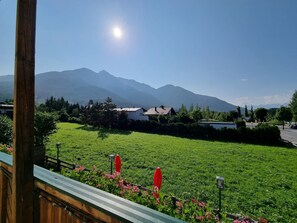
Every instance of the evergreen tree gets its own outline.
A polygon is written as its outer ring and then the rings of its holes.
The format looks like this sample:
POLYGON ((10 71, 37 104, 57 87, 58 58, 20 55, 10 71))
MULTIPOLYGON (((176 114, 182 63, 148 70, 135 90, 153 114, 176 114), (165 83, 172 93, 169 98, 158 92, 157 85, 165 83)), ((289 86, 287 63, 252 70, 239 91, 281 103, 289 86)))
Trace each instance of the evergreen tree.
POLYGON ((253 106, 251 106, 250 114, 251 118, 252 123, 255 119, 254 110, 253 111, 253 106))
POLYGON ((235 121, 238 117, 238 112, 236 111, 230 111, 229 113, 228 111, 227 117, 227 121, 235 121))
POLYGON ((211 119, 211 113, 209 107, 208 106, 205 108, 203 108, 202 113, 203 118, 208 120, 211 119))
POLYGON ((193 122, 192 121, 185 105, 183 103, 178 113, 176 118, 178 119, 175 121, 180 122, 181 122, 185 124, 189 123, 193 122))
POLYGON ((200 107, 197 106, 190 114, 191 118, 195 121, 193 122, 197 122, 200 121, 203 117, 202 118, 202 113, 200 107))
POLYGON ((194 105, 192 103, 189 109, 189 113, 192 113, 190 112, 194 111, 194 105))
POLYGON ((88 105, 93 105, 94 103, 94 102, 91 98, 88 103, 88 105))
POLYGON ((247 105, 245 105, 245 117, 248 117, 249 115, 247 105))
POLYGON ((92 125, 96 127, 100 127, 109 128, 116 126, 118 122, 118 116, 116 110, 115 112, 116 105, 112 103, 112 99, 108 97, 103 103, 99 103, 97 102, 93 104, 88 105, 83 109, 81 118, 83 123, 86 124, 92 125))
POLYGON ((177 113, 182 114, 187 114, 188 112, 186 106, 183 104, 182 103, 180 110, 179 108, 179 112, 177 113))
POLYGON ((290 107, 293 115, 294 121, 297 122, 297 91, 296 89, 293 95, 290 103, 290 107))
POLYGON ((240 106, 237 106, 237 113, 239 119, 241 116, 241 110, 240 106))
POLYGON ((103 118, 101 121, 102 121, 104 127, 110 127, 108 128, 114 127, 117 121, 117 111, 115 111, 116 105, 112 103, 112 99, 109 97, 108 97, 103 104, 102 108, 103 108, 102 114, 103 118))

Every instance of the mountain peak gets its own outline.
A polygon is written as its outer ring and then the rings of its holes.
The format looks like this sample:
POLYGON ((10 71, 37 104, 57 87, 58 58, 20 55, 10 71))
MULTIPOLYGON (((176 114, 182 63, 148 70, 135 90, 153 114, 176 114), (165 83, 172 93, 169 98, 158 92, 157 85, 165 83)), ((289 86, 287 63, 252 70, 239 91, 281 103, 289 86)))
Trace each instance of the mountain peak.
POLYGON ((114 76, 107 71, 106 70, 102 70, 98 72, 98 74, 103 76, 114 77, 114 76))
POLYGON ((95 72, 90 69, 86 68, 82 67, 84 68, 80 68, 72 70, 65 70, 60 73, 67 72, 83 72, 86 73, 84 72, 92 73, 90 72, 94 73, 95 72))
POLYGON ((104 70, 102 70, 97 73, 110 74, 109 72, 103 69, 104 70))
POLYGON ((171 84, 167 84, 162 87, 159 88, 174 88, 178 86, 176 86, 171 84))

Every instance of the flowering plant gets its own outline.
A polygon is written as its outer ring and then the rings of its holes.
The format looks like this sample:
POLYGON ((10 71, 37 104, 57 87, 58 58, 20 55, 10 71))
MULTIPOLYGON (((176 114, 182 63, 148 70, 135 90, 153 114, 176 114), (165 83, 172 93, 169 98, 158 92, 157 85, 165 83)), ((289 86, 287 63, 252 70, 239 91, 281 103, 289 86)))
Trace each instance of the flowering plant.
MULTIPOLYGON (((220 222, 220 221, 214 213, 213 209, 209 207, 207 203, 194 198, 187 200, 181 201, 172 196, 168 196, 159 191, 158 192, 159 196, 157 198, 154 194, 154 190, 149 190, 140 186, 134 185, 127 182, 121 177, 120 173, 109 174, 105 174, 99 171, 98 172, 95 166, 91 171, 86 171, 84 166, 77 166, 73 171, 62 169, 62 175, 63 175, 111 193, 156 210, 174 217, 179 218, 188 222, 220 222)), ((232 220, 226 218, 226 215, 222 215, 221 222, 233 222, 232 220)))
POLYGON ((12 147, 8 145, 4 144, 0 144, 0 152, 2 152, 6 153, 10 155, 12 155, 13 151, 12 147))
MULTIPOLYGON (((226 213, 221 213, 222 215, 220 220, 214 213, 216 212, 208 204, 195 198, 181 201, 172 196, 166 195, 154 188, 151 190, 126 182, 121 176, 119 172, 115 172, 114 174, 105 174, 97 169, 94 165, 92 170, 88 170, 83 166, 76 166, 74 170, 62 169, 61 174, 65 176, 92 186, 96 187, 100 189, 148 207, 158 211, 189 222, 213 222, 221 223, 219 222, 230 223, 254 223, 256 222, 247 216, 241 217, 235 220, 228 218, 226 213), (156 191, 159 196, 155 196, 156 191)), ((0 144, 0 151, 8 154, 12 154, 13 150, 9 145, 4 144, 0 144)), ((260 218, 259 223, 268 223, 267 219, 260 218)))

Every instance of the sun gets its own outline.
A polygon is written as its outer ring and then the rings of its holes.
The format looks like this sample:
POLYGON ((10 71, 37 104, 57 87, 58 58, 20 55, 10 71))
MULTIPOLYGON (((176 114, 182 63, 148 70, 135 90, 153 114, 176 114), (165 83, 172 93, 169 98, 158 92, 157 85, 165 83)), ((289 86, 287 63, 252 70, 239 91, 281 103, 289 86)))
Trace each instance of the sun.
POLYGON ((120 39, 122 38, 122 30, 118 27, 114 27, 113 30, 113 34, 115 38, 120 39))

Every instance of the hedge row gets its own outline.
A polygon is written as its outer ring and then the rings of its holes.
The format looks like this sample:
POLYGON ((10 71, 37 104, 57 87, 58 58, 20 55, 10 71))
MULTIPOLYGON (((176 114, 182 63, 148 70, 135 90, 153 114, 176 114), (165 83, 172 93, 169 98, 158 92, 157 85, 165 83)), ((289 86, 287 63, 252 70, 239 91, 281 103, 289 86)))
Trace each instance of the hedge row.
POLYGON ((247 128, 243 126, 236 129, 229 129, 225 128, 219 129, 215 129, 211 127, 206 127, 202 126, 197 123, 191 124, 175 123, 163 124, 153 121, 133 121, 127 126, 128 130, 150 133, 169 135, 189 138, 202 139, 237 142, 257 144, 274 145, 278 145, 281 143, 280 130, 275 126, 270 126, 266 124, 258 124, 254 129, 247 128))

